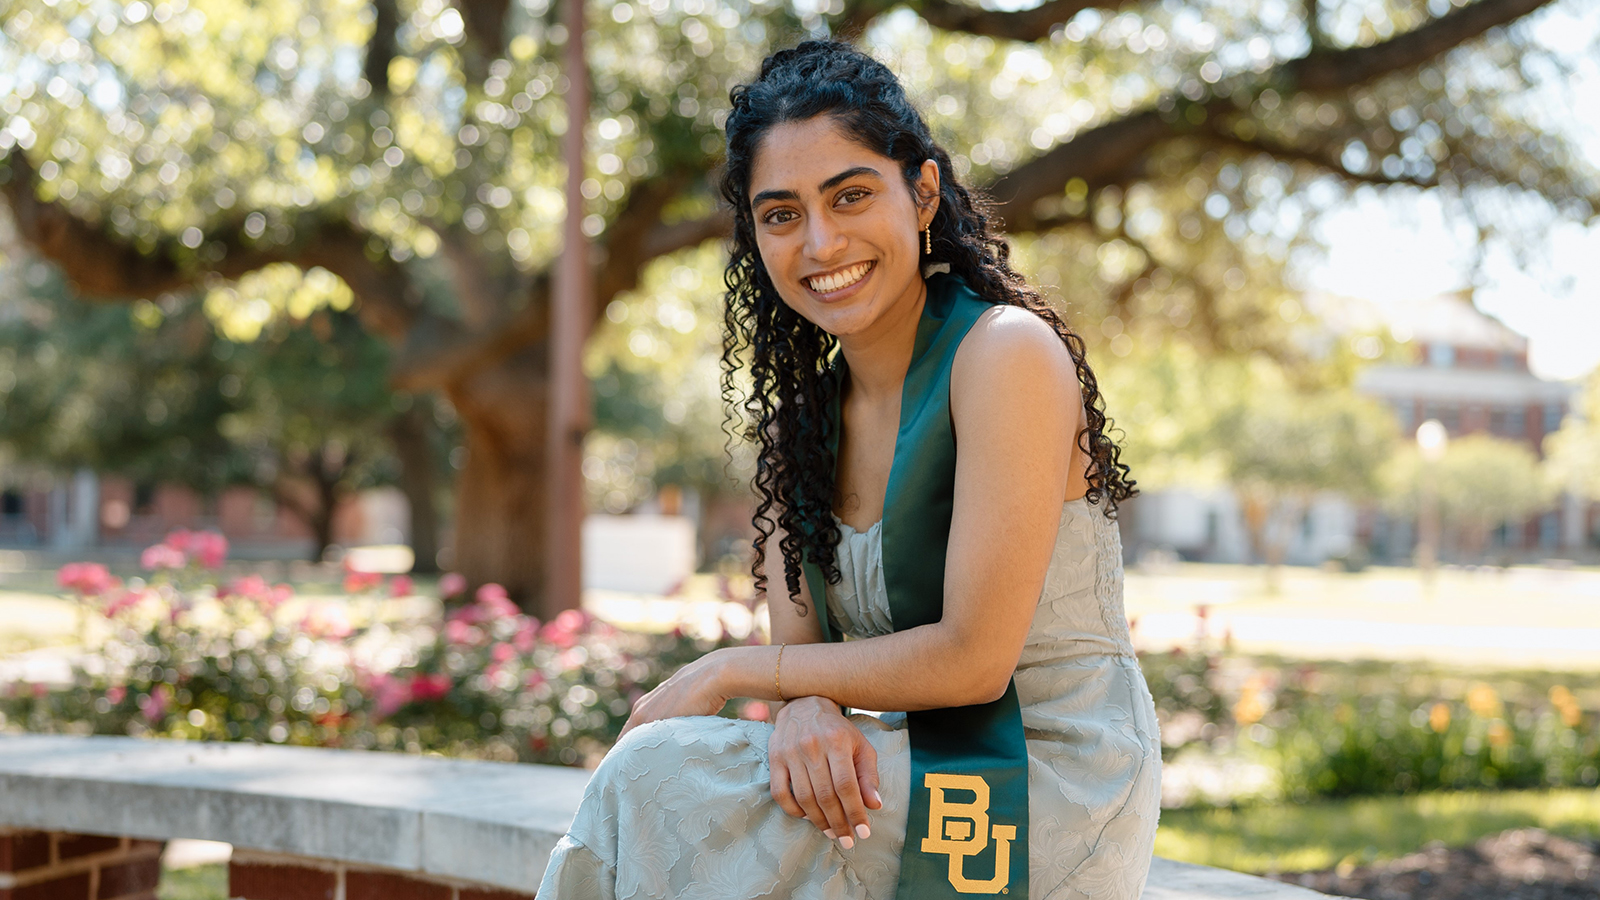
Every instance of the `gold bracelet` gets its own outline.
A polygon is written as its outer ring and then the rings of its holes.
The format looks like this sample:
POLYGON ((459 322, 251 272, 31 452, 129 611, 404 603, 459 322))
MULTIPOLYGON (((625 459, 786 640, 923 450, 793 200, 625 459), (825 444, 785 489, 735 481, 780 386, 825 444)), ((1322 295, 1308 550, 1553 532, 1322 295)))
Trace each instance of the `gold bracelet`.
POLYGON ((786 643, 780 644, 778 656, 775 668, 775 686, 778 702, 786 702, 781 687, 781 660, 786 643))

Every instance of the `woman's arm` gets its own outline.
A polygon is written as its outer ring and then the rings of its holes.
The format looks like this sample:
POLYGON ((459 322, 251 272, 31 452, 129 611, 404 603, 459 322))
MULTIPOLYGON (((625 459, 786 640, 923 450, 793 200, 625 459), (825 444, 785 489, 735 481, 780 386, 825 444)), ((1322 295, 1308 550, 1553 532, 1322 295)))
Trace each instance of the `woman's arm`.
MULTIPOLYGON (((768 755, 771 794, 780 807, 796 818, 805 818, 848 850, 855 839, 869 836, 868 810, 881 808, 876 751, 857 727, 844 717, 838 703, 821 696, 797 696, 786 690, 787 702, 774 704, 774 730, 769 738, 768 755)), ((813 606, 805 582, 801 580, 800 605, 788 598, 779 546, 784 533, 779 528, 770 539, 766 570, 769 578, 768 607, 772 645, 786 644, 785 653, 799 644, 822 644, 823 636, 819 615, 826 613, 813 606)))
MULTIPOLYGON (((910 710, 969 705, 999 698, 1015 670, 1049 563, 1083 413, 1075 366, 1060 338, 1041 320, 1022 309, 999 307, 982 315, 958 350, 952 374, 951 409, 958 442, 953 520, 946 562, 944 614, 938 623, 848 643, 793 642, 784 652, 778 673, 776 647, 731 648, 711 654, 718 693, 776 700, 774 676, 780 673, 784 697, 817 695, 857 709, 910 710)), ((791 602, 769 599, 769 613, 791 602)), ((774 614, 774 641, 780 642, 779 617, 774 614)), ((779 570, 771 583, 783 584, 779 570)))

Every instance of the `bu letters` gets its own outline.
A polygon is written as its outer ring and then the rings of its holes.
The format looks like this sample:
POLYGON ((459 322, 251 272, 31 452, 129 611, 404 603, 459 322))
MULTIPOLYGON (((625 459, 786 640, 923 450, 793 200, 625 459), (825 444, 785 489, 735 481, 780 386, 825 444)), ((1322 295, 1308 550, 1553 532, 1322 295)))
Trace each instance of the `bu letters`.
POLYGON ((981 776, 940 773, 927 773, 923 782, 930 791, 928 831, 921 844, 922 852, 948 855, 948 880, 958 893, 997 894, 1008 885, 1010 870, 1010 848, 1017 832, 1016 825, 991 824, 989 818, 990 791, 988 783, 981 776), (986 879, 968 878, 965 869, 966 858, 987 850, 991 838, 997 842, 993 875, 986 879), (945 796, 948 789, 974 793, 974 799, 969 802, 952 801, 945 796))

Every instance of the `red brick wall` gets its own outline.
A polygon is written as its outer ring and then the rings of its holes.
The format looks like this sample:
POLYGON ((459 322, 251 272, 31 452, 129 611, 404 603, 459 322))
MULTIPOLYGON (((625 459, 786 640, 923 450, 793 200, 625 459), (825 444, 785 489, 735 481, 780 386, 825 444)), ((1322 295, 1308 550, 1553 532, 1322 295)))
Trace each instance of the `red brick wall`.
POLYGON ((20 830, 0 830, 0 900, 154 900, 160 872, 160 857, 164 843, 126 838, 20 830))

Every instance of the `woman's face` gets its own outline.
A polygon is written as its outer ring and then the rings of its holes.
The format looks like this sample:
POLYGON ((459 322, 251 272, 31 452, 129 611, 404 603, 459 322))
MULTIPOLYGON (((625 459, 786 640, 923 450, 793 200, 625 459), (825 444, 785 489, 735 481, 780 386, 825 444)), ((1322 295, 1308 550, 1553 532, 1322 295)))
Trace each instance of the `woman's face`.
POLYGON ((797 313, 836 337, 864 333, 889 309, 903 302, 915 302, 922 288, 921 269, 922 230, 935 213, 938 194, 938 165, 925 161, 917 189, 931 201, 920 208, 896 161, 849 140, 834 118, 826 115, 773 127, 758 146, 752 162, 750 192, 757 250, 781 298, 797 313))

